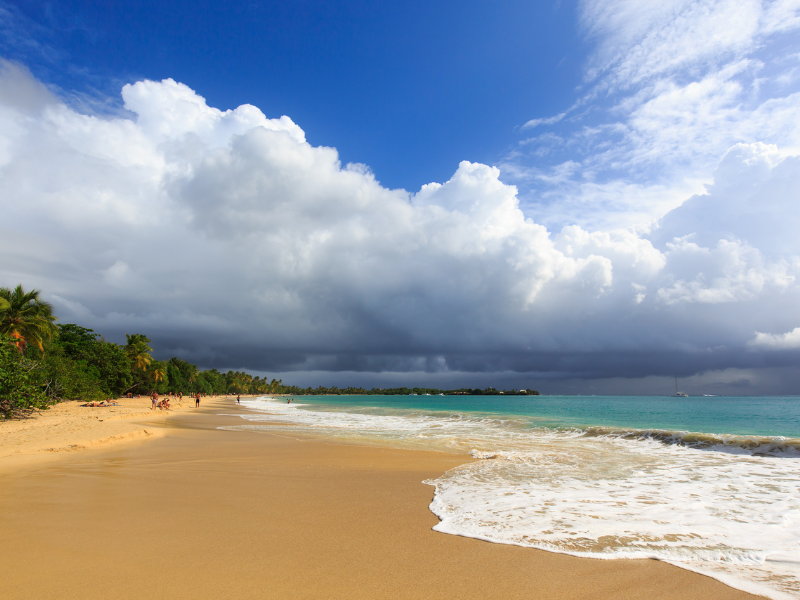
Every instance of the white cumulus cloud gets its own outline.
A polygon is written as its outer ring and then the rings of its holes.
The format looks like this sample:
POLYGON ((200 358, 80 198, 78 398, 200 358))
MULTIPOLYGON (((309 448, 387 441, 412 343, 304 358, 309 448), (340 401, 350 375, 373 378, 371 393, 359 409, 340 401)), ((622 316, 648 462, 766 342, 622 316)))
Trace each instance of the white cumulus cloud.
POLYGON ((798 242, 790 232, 800 179, 794 155, 772 144, 739 144, 722 154, 711 185, 649 228, 590 229, 573 223, 553 231, 530 217, 521 207, 517 188, 503 181, 499 168, 464 161, 446 182, 428 184, 415 192, 383 188, 365 165, 342 165, 335 148, 312 146, 290 117, 269 118, 253 105, 224 111, 208 106, 200 94, 172 80, 135 82, 122 88, 123 100, 132 117, 83 114, 67 106, 17 65, 3 62, 0 79, 0 282, 41 288, 55 304, 63 322, 77 321, 114 339, 137 330, 149 334, 163 353, 172 352, 205 365, 319 373, 329 371, 534 372, 573 376, 636 376, 747 366, 752 331, 786 330, 797 301, 798 242))
POLYGON ((770 350, 777 350, 796 349, 800 348, 800 326, 784 334, 773 334, 757 332, 754 338, 748 342, 748 346, 752 348, 770 350))

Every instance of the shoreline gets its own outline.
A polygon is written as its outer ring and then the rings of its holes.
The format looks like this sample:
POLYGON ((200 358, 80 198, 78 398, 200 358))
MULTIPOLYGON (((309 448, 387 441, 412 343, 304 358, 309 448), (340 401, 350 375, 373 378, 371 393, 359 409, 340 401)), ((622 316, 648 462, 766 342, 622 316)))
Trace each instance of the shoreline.
POLYGON ((7 598, 42 597, 73 598, 155 596, 183 597, 354 598, 671 598, 687 592, 711 598, 758 598, 701 575, 654 560, 595 560, 488 542, 431 531, 438 520, 428 508, 434 490, 423 482, 471 459, 466 455, 345 444, 337 440, 275 432, 225 431, 217 427, 243 422, 237 416, 218 415, 243 410, 224 398, 204 399, 199 411, 183 409, 161 415, 130 412, 116 419, 102 419, 101 430, 120 423, 154 432, 146 444, 108 442, 80 452, 30 452, 27 456, 58 460, 20 461, 21 455, 0 454, 0 528, 9 542, 0 545, 0 554, 9 574, 0 584, 0 596, 7 598))

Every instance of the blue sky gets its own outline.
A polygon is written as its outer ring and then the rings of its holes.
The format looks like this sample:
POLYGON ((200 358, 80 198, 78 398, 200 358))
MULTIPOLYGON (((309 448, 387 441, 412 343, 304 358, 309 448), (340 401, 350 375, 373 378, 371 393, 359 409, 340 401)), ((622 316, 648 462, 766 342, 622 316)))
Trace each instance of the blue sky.
POLYGON ((250 102, 270 114, 287 114, 307 130, 310 143, 337 147, 344 161, 369 164, 383 185, 415 190, 425 183, 446 179, 461 160, 496 163, 518 142, 520 126, 535 117, 559 113, 575 100, 574 88, 580 84, 588 46, 578 33, 574 3, 557 1, 547 5, 527 2, 480 3, 476 2, 244 2, 240 3, 149 1, 130 3, 62 2, 24 2, 8 6, 18 36, 32 38, 33 45, 22 38, 6 46, 7 57, 22 60, 37 76, 66 90, 116 95, 121 84, 140 79, 172 78, 200 91, 212 106, 231 108, 250 102))
POLYGON ((246 369, 300 384, 408 385, 537 387, 547 392, 669 393, 677 373, 690 393, 797 393, 800 388, 800 206, 800 0, 582 0, 578 3, 474 5, 438 2, 392 6, 322 3, 217 5, 162 3, 127 5, 0 3, 0 284, 41 288, 64 322, 77 322, 119 342, 131 331, 151 335, 159 358, 176 355, 206 367, 246 369))

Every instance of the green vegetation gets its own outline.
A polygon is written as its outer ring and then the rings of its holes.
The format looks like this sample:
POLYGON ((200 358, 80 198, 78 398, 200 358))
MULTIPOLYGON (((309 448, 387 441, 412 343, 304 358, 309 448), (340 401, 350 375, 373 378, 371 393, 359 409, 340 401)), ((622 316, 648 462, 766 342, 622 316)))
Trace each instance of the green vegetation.
POLYGON ((278 393, 285 391, 280 381, 263 379, 243 372, 230 371, 224 374, 214 369, 201 372, 196 366, 178 358, 162 361, 153 359, 150 339, 142 334, 129 334, 124 346, 107 341, 90 329, 74 324, 57 324, 51 305, 39 299, 39 290, 24 291, 20 285, 13 289, 0 287, 0 418, 10 418, 46 408, 59 401, 67 399, 98 400, 128 394, 142 395, 153 393, 257 394, 278 393))
POLYGON ((28 346, 33 345, 43 354, 45 343, 50 340, 54 330, 54 318, 51 305, 39 299, 39 290, 32 290, 26 293, 19 284, 15 289, 0 288, 0 333, 11 337, 19 350, 24 353, 28 346))
POLYGON ((52 402, 32 375, 37 367, 35 362, 27 360, 18 349, 16 339, 4 334, 0 334, 0 416, 5 419, 18 414, 48 407, 52 402))
POLYGON ((197 366, 175 357, 163 362, 152 358, 151 340, 143 334, 127 334, 124 346, 107 341, 90 329, 74 324, 57 324, 51 305, 39 299, 39 290, 24 291, 20 285, 13 289, 0 287, 0 418, 11 418, 46 408, 59 401, 67 399, 98 400, 128 394, 172 393, 239 394, 340 395, 344 394, 405 395, 411 394, 538 395, 536 391, 515 390, 477 389, 442 390, 429 388, 405 388, 377 389, 324 387, 310 388, 283 385, 281 380, 262 378, 238 371, 222 373, 215 369, 200 371, 197 366))

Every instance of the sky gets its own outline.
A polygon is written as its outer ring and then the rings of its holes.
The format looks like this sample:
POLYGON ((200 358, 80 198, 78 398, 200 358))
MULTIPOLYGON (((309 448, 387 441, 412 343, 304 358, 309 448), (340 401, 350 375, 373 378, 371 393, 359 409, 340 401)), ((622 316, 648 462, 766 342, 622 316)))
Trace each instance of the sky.
POLYGON ((0 2, 0 285, 41 289, 63 322, 77 322, 121 343, 125 333, 145 332, 160 359, 175 355, 207 368, 242 369, 301 385, 533 387, 547 393, 671 393, 676 375, 689 394, 800 394, 800 205, 800 0, 594 0, 529 3, 414 2, 390 6, 352 2, 154 3, 0 2))

